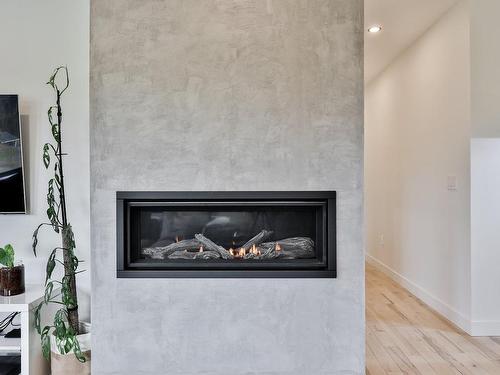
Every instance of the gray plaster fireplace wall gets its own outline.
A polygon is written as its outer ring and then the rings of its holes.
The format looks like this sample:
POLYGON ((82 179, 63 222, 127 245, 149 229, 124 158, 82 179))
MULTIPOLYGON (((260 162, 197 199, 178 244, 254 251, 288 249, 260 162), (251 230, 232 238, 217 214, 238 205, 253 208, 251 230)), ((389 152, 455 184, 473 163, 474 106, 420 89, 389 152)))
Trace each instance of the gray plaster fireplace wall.
POLYGON ((91 5, 91 171, 93 374, 155 374, 280 375, 364 374, 364 273, 362 228, 363 73, 363 0, 92 0, 91 5), (337 279, 117 279, 116 274, 116 236, 115 207, 116 191, 337 190, 337 279))

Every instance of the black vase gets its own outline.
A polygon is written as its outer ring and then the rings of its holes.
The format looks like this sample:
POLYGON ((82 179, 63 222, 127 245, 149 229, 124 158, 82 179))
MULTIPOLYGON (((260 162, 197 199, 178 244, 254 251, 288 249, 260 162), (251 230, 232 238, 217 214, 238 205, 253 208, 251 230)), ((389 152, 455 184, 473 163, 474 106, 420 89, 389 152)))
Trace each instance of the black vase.
POLYGON ((24 293, 25 291, 24 269, 24 265, 23 264, 17 265, 11 268, 7 267, 0 268, 0 296, 12 296, 24 293))

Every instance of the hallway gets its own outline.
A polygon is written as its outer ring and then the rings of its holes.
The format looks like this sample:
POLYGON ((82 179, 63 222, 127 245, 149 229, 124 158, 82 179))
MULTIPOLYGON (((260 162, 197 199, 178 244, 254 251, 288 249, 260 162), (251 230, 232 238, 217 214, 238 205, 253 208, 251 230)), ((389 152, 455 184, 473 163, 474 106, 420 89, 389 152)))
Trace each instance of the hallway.
POLYGON ((419 300, 371 265, 366 264, 366 374, 374 375, 383 374, 437 374, 441 375, 450 374, 500 374, 500 338, 477 337, 473 338, 456 328, 431 310, 419 300))

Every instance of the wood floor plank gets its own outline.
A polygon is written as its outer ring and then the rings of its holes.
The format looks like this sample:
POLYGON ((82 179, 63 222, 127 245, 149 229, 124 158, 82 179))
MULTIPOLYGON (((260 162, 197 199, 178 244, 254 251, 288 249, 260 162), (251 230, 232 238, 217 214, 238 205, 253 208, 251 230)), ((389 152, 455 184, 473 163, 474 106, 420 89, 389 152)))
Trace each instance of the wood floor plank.
POLYGON ((500 375, 500 338, 492 337, 473 338, 469 336, 432 310, 421 301, 384 274, 367 263, 366 272, 366 316, 367 374, 376 375, 402 374, 445 375, 500 375))

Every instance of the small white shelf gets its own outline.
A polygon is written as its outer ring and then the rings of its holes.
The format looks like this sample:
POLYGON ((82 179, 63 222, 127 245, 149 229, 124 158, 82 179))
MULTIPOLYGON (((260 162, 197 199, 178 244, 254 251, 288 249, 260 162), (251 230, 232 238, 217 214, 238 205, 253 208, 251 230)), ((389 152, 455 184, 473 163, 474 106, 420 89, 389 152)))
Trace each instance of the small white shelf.
POLYGON ((45 289, 43 286, 37 285, 26 285, 25 290, 27 291, 24 293, 19 295, 7 297, 8 296, 0 296, 0 313, 5 312, 16 312, 29 311, 31 305, 33 305, 38 302, 43 298, 45 289))

